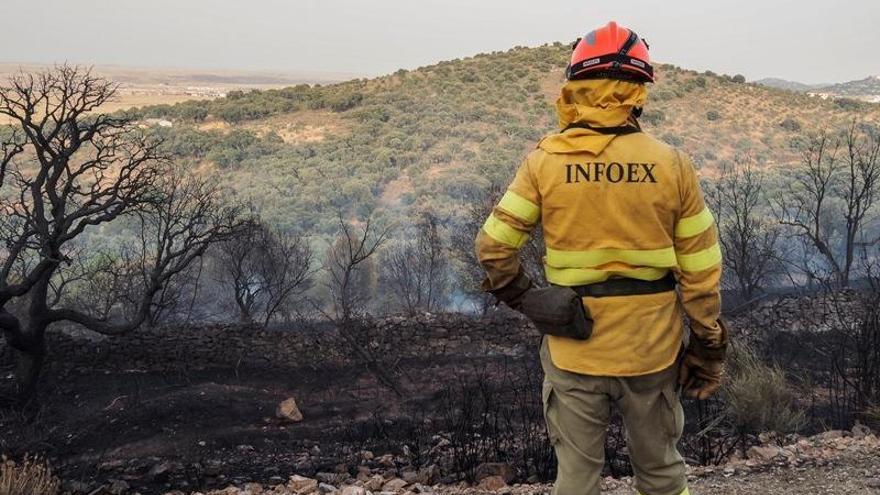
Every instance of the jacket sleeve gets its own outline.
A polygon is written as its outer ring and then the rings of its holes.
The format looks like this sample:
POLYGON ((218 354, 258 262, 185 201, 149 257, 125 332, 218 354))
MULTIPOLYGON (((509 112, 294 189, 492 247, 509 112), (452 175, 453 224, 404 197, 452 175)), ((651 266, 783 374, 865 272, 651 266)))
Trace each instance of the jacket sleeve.
POLYGON ((688 158, 679 154, 681 173, 680 193, 681 199, 681 212, 675 226, 674 241, 679 274, 680 300, 691 323, 692 336, 706 354, 720 357, 724 352, 727 342, 726 330, 719 321, 721 309, 720 286, 722 266, 722 258, 715 221, 711 212, 705 204, 699 182, 692 164, 688 158))
POLYGON ((528 288, 528 281, 523 272, 517 254, 519 250, 528 239, 531 231, 540 219, 540 195, 530 166, 531 154, 519 168, 514 179, 501 199, 484 223, 476 238, 476 256, 487 275, 481 289, 492 293, 505 302, 505 290, 519 292, 528 288))

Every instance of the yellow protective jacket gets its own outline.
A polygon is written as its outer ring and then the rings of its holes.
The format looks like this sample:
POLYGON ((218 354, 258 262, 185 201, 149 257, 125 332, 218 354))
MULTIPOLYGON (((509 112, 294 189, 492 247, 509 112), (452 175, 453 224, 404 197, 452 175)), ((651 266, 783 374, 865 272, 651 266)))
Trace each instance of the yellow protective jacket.
MULTIPOLYGON (((545 271, 548 282, 564 286, 591 284, 614 276, 656 281, 672 270, 678 281, 678 290, 654 294, 583 299, 594 321, 593 335, 585 341, 549 336, 550 357, 558 368, 578 373, 605 376, 635 376, 659 371, 674 363, 683 339, 683 310, 690 318, 693 337, 709 348, 719 347, 725 338, 719 325, 721 258, 713 216, 704 203, 697 176, 690 160, 677 150, 644 133, 608 135, 584 128, 573 128, 545 137, 523 162, 509 188, 486 221, 476 240, 477 255, 487 274, 484 290, 497 290, 512 282, 521 270, 517 252, 540 220, 546 245, 545 271)), ((632 109, 644 105, 647 91, 644 85, 624 81, 590 80, 567 82, 557 102, 559 125, 564 129, 574 122, 594 127, 637 125, 631 118, 632 109)))

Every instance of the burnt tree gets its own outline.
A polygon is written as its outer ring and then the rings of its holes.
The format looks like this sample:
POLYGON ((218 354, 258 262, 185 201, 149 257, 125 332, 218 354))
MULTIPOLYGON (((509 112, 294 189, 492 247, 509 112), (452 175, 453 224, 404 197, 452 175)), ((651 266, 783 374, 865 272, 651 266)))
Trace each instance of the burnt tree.
POLYGON ((180 174, 172 173, 161 143, 144 136, 128 118, 100 113, 100 107, 113 99, 117 86, 77 67, 62 66, 37 74, 18 74, 0 88, 0 114, 11 121, 16 132, 1 131, 3 160, 0 176, 0 236, 5 243, 0 254, 0 329, 16 355, 18 391, 24 398, 33 394, 46 354, 45 332, 51 324, 69 320, 105 334, 120 334, 137 327, 149 317, 156 293, 209 243, 240 223, 238 212, 218 206, 217 198, 207 204, 199 204, 209 192, 207 186, 194 186, 199 180, 179 182, 180 174), (119 283, 137 271, 140 283, 128 282, 127 295, 98 308, 68 305, 78 299, 64 295, 86 280, 112 280, 114 270, 119 283), (120 256, 99 245, 82 248, 89 234, 101 225, 124 220, 141 226, 140 242, 132 243, 132 253, 120 256), (103 259, 84 272, 78 260, 87 252, 101 253, 103 259), (136 306, 121 319, 111 318, 119 307, 130 301, 136 306), (140 260, 138 271, 125 260, 140 260), (69 270, 79 270, 73 277, 69 270))
POLYGON ((427 212, 398 244, 387 250, 382 260, 382 277, 385 285, 390 291, 397 304, 409 315, 414 315, 420 312, 432 312, 443 308, 447 301, 449 285, 447 253, 445 243, 440 231, 437 218, 427 212))
POLYGON ((755 169, 751 159, 743 159, 734 165, 723 166, 720 177, 707 187, 707 197, 718 219, 719 240, 724 250, 724 267, 730 275, 731 284, 744 302, 752 300, 771 280, 781 272, 777 251, 780 232, 778 225, 766 215, 769 205, 764 188, 764 175, 755 169))
POLYGON ((306 238, 279 232, 260 222, 256 222, 237 236, 217 246, 215 254, 219 282, 231 292, 239 314, 239 320, 245 322, 259 321, 265 327, 282 308, 297 296, 301 295, 312 286, 311 272, 312 252, 306 238))
POLYGON ((786 192, 777 200, 780 222, 794 230, 796 235, 806 238, 827 264, 835 285, 841 287, 849 286, 857 246, 864 241, 864 229, 880 192, 880 138, 876 131, 854 121, 848 127, 838 132, 823 130, 808 137, 801 147, 801 166, 793 176, 786 192))

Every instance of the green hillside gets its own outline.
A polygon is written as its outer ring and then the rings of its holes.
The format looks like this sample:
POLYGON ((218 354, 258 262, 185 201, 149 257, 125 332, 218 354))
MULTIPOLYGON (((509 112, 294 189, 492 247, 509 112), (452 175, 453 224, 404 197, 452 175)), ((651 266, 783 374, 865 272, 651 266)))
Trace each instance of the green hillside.
MULTIPOLYGON (((542 135, 555 129, 555 101, 569 49, 560 43, 535 48, 520 48, 442 63, 369 80, 356 80, 328 86, 298 86, 284 89, 229 94, 226 98, 131 110, 136 118, 165 118, 175 123, 172 128, 151 127, 152 132, 162 133, 176 152, 207 173, 218 173, 227 178, 237 195, 257 205, 270 222, 319 234, 332 232, 337 209, 349 215, 362 215, 371 210, 395 221, 426 207, 446 217, 454 214, 492 183, 505 184, 525 154, 542 135)), ((848 100, 826 101, 803 94, 740 82, 741 77, 701 74, 667 65, 658 67, 658 83, 652 87, 642 121, 646 130, 687 151, 708 176, 726 161, 747 153, 768 167, 790 166, 798 157, 791 143, 808 130, 857 118, 880 123, 880 106, 848 100)))

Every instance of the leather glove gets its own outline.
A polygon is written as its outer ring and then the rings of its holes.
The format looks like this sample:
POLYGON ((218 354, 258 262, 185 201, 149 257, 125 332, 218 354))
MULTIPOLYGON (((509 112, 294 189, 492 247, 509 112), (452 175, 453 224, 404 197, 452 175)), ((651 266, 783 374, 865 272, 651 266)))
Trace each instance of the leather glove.
POLYGON ((679 382, 682 387, 686 396, 700 400, 705 400, 720 388, 723 373, 727 339, 727 330, 723 323, 719 321, 722 333, 722 345, 712 348, 708 348, 692 335, 691 341, 681 363, 679 373, 679 382))
POLYGON ((512 309, 520 312, 523 298, 528 291, 533 287, 532 283, 528 276, 521 270, 511 282, 500 288, 489 291, 496 299, 504 303, 512 309))

